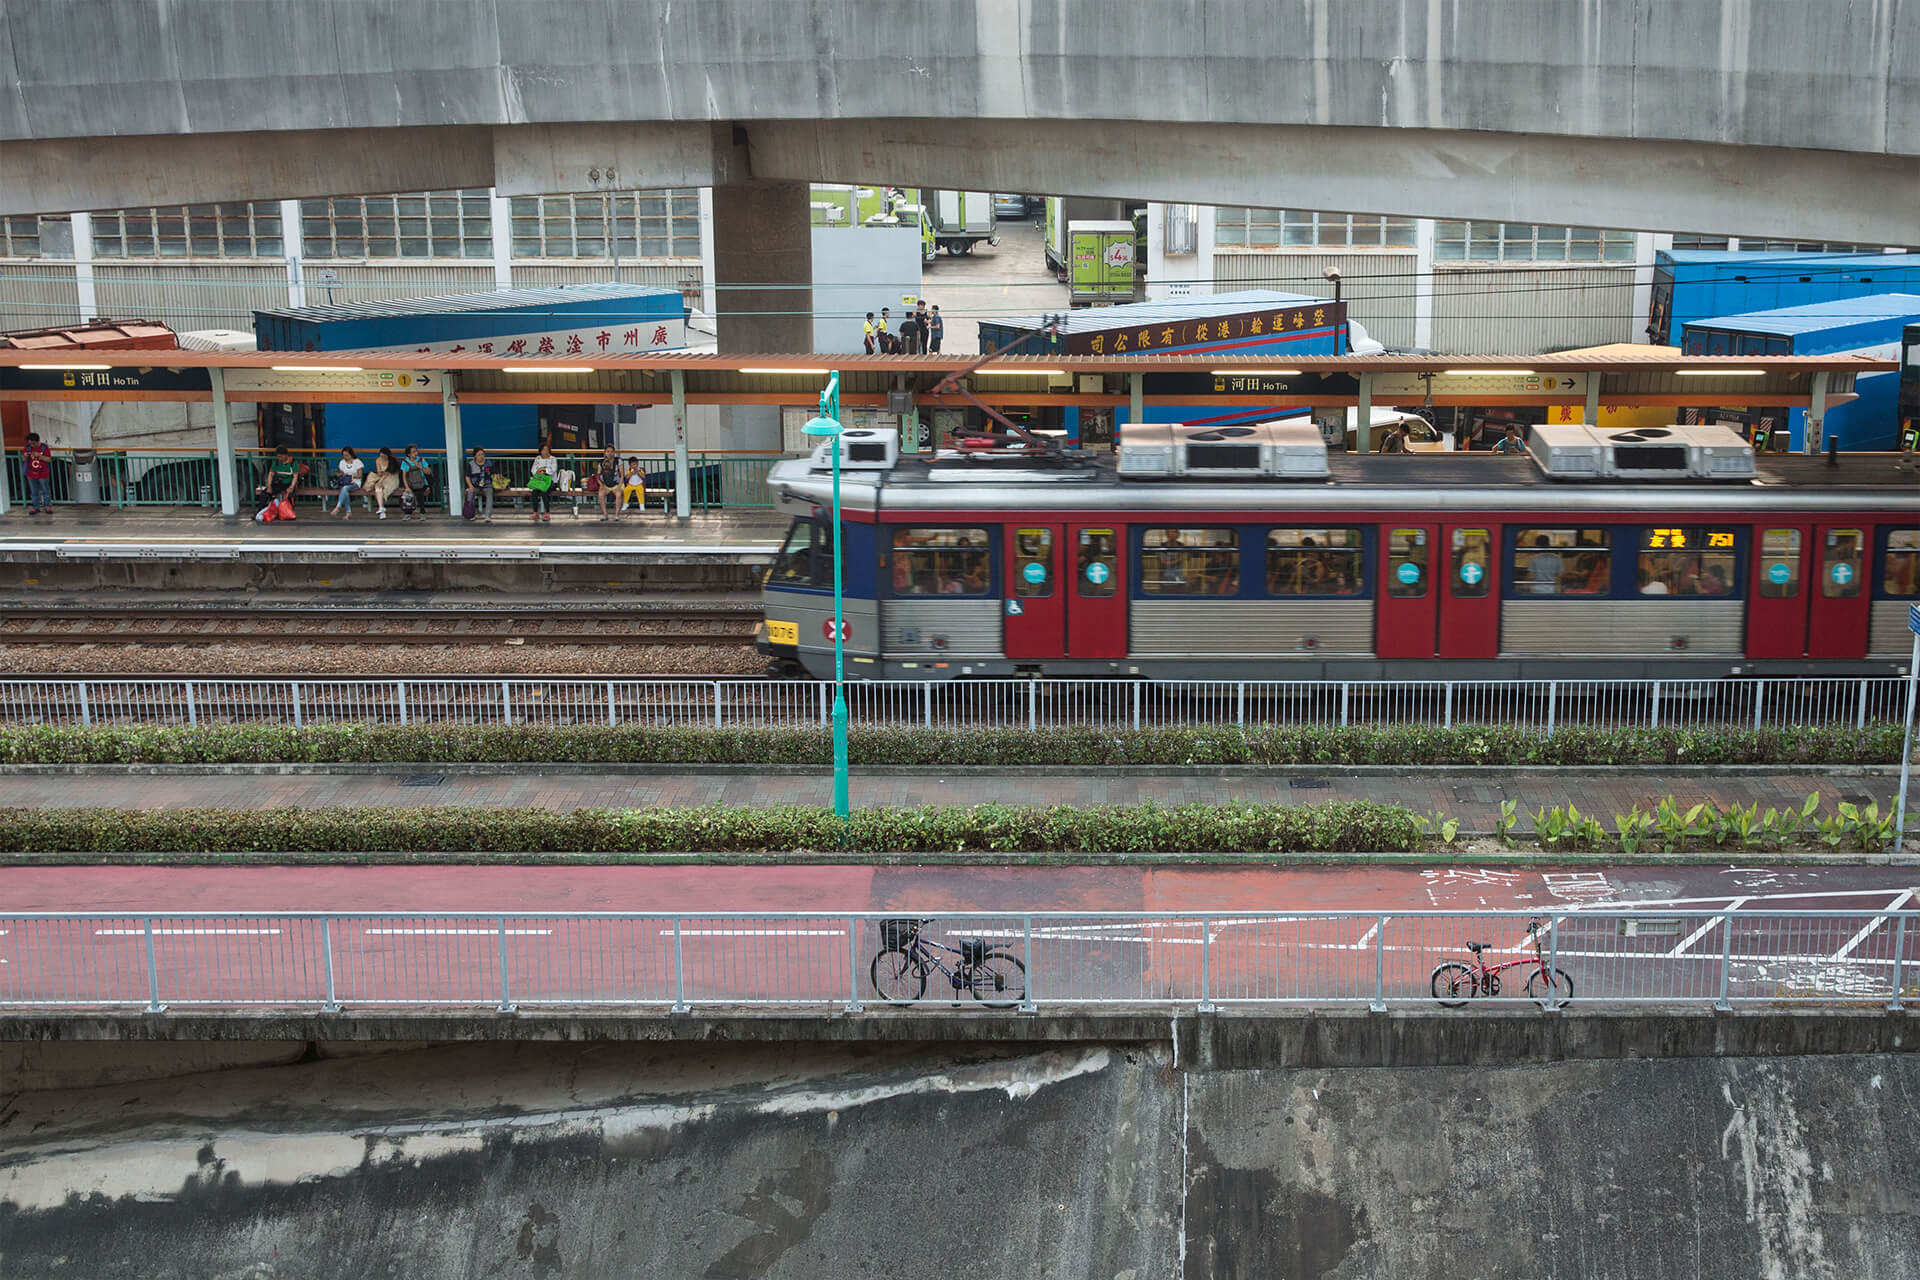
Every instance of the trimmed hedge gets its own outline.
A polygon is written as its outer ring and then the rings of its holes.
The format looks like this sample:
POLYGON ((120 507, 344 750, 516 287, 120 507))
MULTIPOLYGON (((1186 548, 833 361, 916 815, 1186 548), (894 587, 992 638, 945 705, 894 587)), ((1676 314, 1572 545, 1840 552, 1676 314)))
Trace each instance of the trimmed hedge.
MULTIPOLYGON (((1448 729, 1400 726, 1109 730, 1081 729, 860 729, 850 733, 850 759, 855 766, 1182 765, 1852 765, 1897 763, 1902 745, 1901 726, 1876 722, 1864 729, 1823 727, 1743 729, 1597 729, 1568 725, 1550 736, 1519 729, 1477 726, 1448 729)), ((244 725, 189 728, 0 728, 0 764, 468 763, 589 764, 593 763, 831 765, 831 736, 823 729, 754 729, 355 725, 300 728, 244 725)))
POLYGON ((541 811, 487 807, 221 810, 0 809, 0 853, 265 854, 301 853, 516 854, 784 853, 825 851, 859 853, 1409 852, 1425 845, 1419 822, 1405 809, 1362 802, 1335 802, 1304 806, 1250 805, 1055 807, 978 806, 856 810, 848 824, 817 807, 541 811))

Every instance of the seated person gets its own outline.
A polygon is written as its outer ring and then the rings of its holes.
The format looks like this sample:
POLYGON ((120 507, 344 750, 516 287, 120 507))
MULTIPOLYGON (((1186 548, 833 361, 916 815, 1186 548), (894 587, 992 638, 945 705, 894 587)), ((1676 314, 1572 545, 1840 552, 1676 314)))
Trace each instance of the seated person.
POLYGON ((274 458, 265 471, 262 482, 255 490, 256 497, 263 500, 254 518, 257 522, 265 522, 269 512, 281 499, 290 496, 307 468, 305 464, 295 464, 287 446, 275 450, 274 458))

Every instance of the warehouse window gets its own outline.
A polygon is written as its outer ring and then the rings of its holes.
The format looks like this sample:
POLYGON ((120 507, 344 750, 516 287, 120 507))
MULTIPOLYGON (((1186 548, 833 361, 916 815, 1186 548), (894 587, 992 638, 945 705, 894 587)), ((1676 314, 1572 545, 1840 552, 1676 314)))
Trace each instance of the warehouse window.
POLYGON ((282 229, 278 203, 173 206, 97 212, 92 217, 92 237, 95 257, 138 258, 277 258, 283 255, 282 229))
POLYGON ((1414 219, 1334 212, 1223 207, 1216 210, 1215 242, 1218 247, 1358 248, 1411 247, 1414 243, 1414 219))
POLYGON ((37 257, 41 254, 39 219, 36 215, 0 217, 0 257, 37 257))
POLYGON ((697 189, 678 189, 604 195, 518 197, 511 200, 513 256, 517 258, 700 257, 699 198, 697 189))
POLYGON ((1695 234, 1677 234, 1673 236, 1672 248, 1676 250, 1728 250, 1730 246, 1730 238, 1724 235, 1718 236, 1695 234))
POLYGON ((358 259, 489 258, 493 255, 490 199, 485 188, 365 197, 344 197, 301 201, 303 248, 305 257, 317 259, 358 259))
POLYGON ((1555 262, 1634 261, 1636 240, 1632 232, 1573 227, 1470 221, 1439 221, 1435 230, 1435 259, 1441 261, 1508 262, 1555 262))

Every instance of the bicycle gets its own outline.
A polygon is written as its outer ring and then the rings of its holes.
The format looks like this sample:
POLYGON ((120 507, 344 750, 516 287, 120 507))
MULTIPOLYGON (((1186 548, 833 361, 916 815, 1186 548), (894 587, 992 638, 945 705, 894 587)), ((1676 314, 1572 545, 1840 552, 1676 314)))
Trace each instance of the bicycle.
POLYGON ((1487 964, 1483 952, 1493 944, 1480 942, 1465 943, 1474 958, 1471 964, 1451 960, 1441 964, 1432 971, 1431 988, 1433 998, 1444 1007, 1460 1007, 1473 997, 1500 995, 1502 971, 1518 967, 1531 967, 1525 986, 1526 996, 1544 1005, 1568 1003, 1574 995, 1573 981, 1563 969, 1549 969, 1541 944, 1542 920, 1534 919, 1528 922, 1527 929, 1532 945, 1532 956, 1492 965, 1487 964))
POLYGON ((1008 951, 992 948, 984 939, 960 939, 956 948, 925 938, 922 930, 932 919, 891 918, 877 922, 883 945, 870 964, 870 978, 877 994, 887 1003, 911 1003, 924 997, 931 972, 937 970, 945 976, 956 993, 964 990, 990 1008, 1012 1008, 1024 1003, 1026 996, 1025 965, 1008 951), (946 957, 954 958, 950 968, 946 957))

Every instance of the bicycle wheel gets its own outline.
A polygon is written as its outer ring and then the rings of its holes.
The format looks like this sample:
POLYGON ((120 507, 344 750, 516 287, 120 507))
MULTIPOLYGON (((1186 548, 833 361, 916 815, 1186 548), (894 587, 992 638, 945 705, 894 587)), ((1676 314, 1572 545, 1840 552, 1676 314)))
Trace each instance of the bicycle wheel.
POLYGON ((1447 962, 1436 967, 1432 972, 1431 989, 1433 998, 1445 1007, 1461 1007, 1470 998, 1479 993, 1472 969, 1461 962, 1447 962))
POLYGON ((970 975, 969 987, 975 999, 992 1008, 1013 1008, 1023 1003, 1026 997, 1026 977, 1023 962, 1005 951, 994 951, 986 954, 970 975))
POLYGON ((928 976, 926 967, 907 952, 889 948, 875 954, 870 967, 870 976, 874 989, 882 1000, 893 1003, 918 1001, 924 994, 928 976))
MULTIPOLYGON (((1544 969, 1535 969, 1528 977, 1525 988, 1527 996, 1544 1005, 1549 1004, 1549 993, 1544 969)), ((1572 979, 1565 971, 1557 968, 1553 970, 1552 998, 1559 1003, 1572 1001, 1574 991, 1572 979)))

